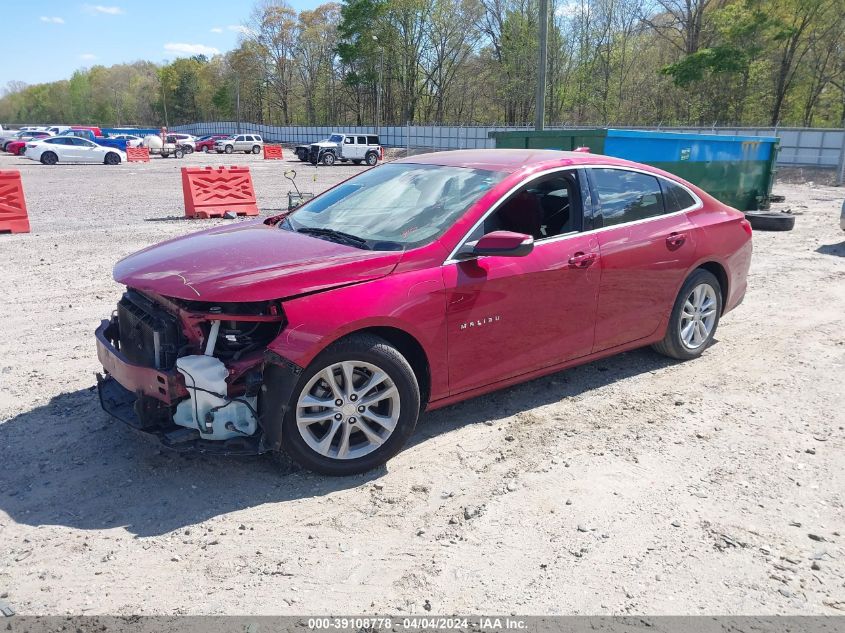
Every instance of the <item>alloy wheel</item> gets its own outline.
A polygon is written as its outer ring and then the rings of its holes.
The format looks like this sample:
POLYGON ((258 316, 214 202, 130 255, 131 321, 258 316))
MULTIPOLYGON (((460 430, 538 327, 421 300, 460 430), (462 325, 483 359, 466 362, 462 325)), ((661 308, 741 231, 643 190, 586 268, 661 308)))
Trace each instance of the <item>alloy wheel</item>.
POLYGON ((715 289, 709 284, 703 283, 694 287, 684 302, 679 321, 680 337, 684 345, 690 350, 699 349, 709 338, 716 324, 718 303, 715 289))
POLYGON ((302 438, 311 449, 321 455, 332 459, 347 460, 362 457, 376 450, 388 440, 396 427, 400 416, 400 396, 397 387, 385 371, 371 363, 360 361, 343 361, 332 364, 313 376, 302 390, 296 405, 296 426, 302 438))

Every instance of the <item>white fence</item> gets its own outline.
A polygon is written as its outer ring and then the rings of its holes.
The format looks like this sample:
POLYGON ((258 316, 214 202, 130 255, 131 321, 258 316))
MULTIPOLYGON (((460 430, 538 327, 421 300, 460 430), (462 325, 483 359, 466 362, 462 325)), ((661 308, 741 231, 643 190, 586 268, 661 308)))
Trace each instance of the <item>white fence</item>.
MULTIPOLYGON (((732 128, 684 128, 659 128, 663 131, 746 136, 777 136, 780 140, 780 151, 777 163, 782 166, 802 166, 838 169, 838 184, 845 184, 845 129, 736 127, 732 128)), ((424 148, 434 150, 492 148, 495 144, 489 133, 495 131, 509 131, 530 130, 532 127, 508 126, 467 126, 408 125, 404 126, 382 126, 378 131, 383 146, 413 149, 424 148)), ((231 122, 207 122, 176 126, 174 130, 194 134, 233 134, 240 131, 260 133, 266 141, 290 144, 302 144, 325 138, 332 132, 339 131, 354 133, 377 133, 374 126, 273 126, 231 122)), ((573 128, 550 127, 546 129, 569 129, 573 128)), ((627 128, 653 130, 658 128, 627 128)))

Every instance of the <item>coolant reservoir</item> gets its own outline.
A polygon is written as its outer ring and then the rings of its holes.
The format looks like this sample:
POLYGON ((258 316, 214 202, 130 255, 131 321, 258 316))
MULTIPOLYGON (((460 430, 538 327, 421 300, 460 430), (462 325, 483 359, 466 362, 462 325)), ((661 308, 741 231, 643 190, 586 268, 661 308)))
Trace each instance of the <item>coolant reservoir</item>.
POLYGON ((227 391, 226 378, 229 372, 221 361, 211 355, 194 355, 177 358, 176 369, 185 377, 185 381, 190 397, 177 405, 174 422, 179 425, 199 430, 202 438, 212 440, 222 440, 240 436, 253 435, 257 429, 257 421, 253 413, 257 406, 257 398, 244 396, 233 399, 225 398, 227 391), (227 423, 231 423, 232 429, 227 428, 227 423), (212 394, 222 394, 223 398, 212 394))

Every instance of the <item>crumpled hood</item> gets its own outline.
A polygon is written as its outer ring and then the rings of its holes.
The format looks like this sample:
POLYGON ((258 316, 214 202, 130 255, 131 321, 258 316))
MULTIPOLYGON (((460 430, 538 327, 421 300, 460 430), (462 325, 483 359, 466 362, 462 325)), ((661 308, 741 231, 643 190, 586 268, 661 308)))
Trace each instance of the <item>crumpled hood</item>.
POLYGON ((279 299, 373 279, 389 274, 400 260, 402 252, 369 251, 266 225, 258 220, 227 227, 219 227, 149 247, 119 261, 114 268, 114 279, 129 287, 166 296, 189 300, 239 302, 279 299))

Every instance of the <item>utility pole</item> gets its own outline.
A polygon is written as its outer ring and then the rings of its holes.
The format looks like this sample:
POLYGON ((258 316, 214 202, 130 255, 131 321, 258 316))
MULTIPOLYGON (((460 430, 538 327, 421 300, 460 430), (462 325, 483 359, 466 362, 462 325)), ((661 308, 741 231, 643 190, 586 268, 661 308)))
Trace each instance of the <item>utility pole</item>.
POLYGON ((538 71, 535 100, 535 130, 540 131, 544 130, 545 114, 546 71, 547 63, 548 41, 548 8, 549 0, 539 0, 540 9, 539 22, 539 58, 538 71))
POLYGON ((380 44, 377 36, 373 35, 372 39, 379 45, 380 55, 379 76, 376 97, 376 113, 375 130, 376 134, 380 134, 382 102, 383 77, 384 55, 384 48, 380 44))
POLYGON ((237 133, 240 134, 241 132, 241 121, 240 98, 240 79, 239 74, 235 76, 237 80, 236 87, 236 105, 237 127, 237 133))

